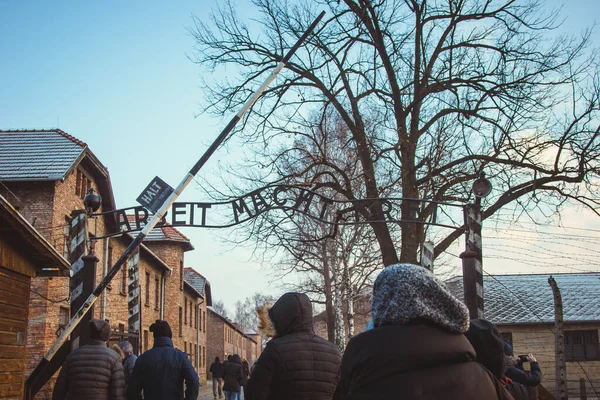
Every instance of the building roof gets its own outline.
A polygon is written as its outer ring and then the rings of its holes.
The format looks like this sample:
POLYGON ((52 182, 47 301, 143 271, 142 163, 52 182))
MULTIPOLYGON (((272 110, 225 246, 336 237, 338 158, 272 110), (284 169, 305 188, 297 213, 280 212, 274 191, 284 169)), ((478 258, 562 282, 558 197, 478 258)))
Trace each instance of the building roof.
POLYGON ((81 157, 87 145, 62 131, 58 129, 54 130, 45 130, 29 131, 25 130, 13 131, 0 131, 0 180, 37 180, 62 180, 81 157))
MULTIPOLYGON (((484 275, 484 318, 496 324, 511 324, 554 323, 554 299, 551 287, 548 282, 548 277, 553 276, 561 293, 563 305, 563 317, 565 322, 595 322, 600 321, 600 273, 567 273, 559 274, 484 275)), ((457 276, 445 282, 449 289, 459 299, 463 299, 463 287, 462 276, 457 276)))
MULTIPOLYGON (((144 242, 180 242, 184 247, 184 251, 194 250, 194 248, 189 238, 188 238, 182 233, 170 224, 166 223, 159 226, 155 226, 148 234, 144 239, 144 242)), ((135 225, 135 215, 127 215, 129 222, 133 225, 135 225)), ((145 224, 141 224, 142 228, 145 224)))
POLYGON ((3 228, 8 228, 9 235, 22 246, 26 247, 31 259, 35 260, 38 269, 37 276, 69 276, 70 264, 9 202, 5 198, 0 195, 0 223, 3 228))
POLYGON ((206 299, 207 306, 212 306, 212 298, 210 284, 206 278, 201 274, 197 271, 191 268, 184 268, 184 281, 190 285, 199 295, 206 299))
POLYGON ((59 129, 46 130, 0 130, 0 181, 53 181, 64 180, 81 162, 90 169, 90 173, 95 175, 98 191, 102 196, 103 209, 107 210, 116 209, 115 202, 109 175, 107 168, 98 160, 85 143, 59 129))

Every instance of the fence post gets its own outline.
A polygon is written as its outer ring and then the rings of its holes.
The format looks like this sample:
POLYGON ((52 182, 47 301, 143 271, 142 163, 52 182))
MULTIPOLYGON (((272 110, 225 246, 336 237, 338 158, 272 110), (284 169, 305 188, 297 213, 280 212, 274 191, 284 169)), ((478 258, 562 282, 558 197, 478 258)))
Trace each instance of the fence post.
POLYGON ((555 377, 556 381, 555 388, 559 400, 564 400, 568 399, 568 396, 566 388, 566 367, 564 341, 564 331, 563 310, 561 293, 552 275, 548 280, 553 292, 554 298, 555 328, 555 364, 556 362, 555 377))
POLYGON ((586 387, 585 379, 584 378, 580 378, 580 400, 587 400, 586 387))
POLYGON ((464 212, 465 228, 466 226, 465 237, 466 251, 461 254, 463 274, 464 301, 469 311, 470 319, 483 318, 484 304, 482 257, 482 243, 481 239, 482 217, 480 199, 477 199, 475 203, 470 203, 465 205, 464 212))

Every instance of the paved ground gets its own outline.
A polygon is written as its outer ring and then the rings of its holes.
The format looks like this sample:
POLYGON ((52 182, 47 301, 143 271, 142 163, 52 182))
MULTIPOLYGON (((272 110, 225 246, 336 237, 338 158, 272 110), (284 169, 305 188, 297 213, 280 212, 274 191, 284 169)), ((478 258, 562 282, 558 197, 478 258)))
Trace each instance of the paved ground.
MULTIPOLYGON (((203 385, 200 389, 200 393, 198 399, 199 400, 213 400, 212 387, 212 381, 208 380, 207 379, 206 385, 203 385)), ((243 400, 244 399, 243 394, 242 393, 241 399, 243 400)), ((224 398, 220 400, 224 400, 224 398)))

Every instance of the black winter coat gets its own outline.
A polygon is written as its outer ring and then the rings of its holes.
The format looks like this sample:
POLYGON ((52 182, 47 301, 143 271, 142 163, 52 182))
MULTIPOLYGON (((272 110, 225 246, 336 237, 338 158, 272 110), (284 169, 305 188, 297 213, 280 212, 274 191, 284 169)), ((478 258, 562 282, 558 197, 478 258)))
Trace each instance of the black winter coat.
POLYGON ((125 386, 122 362, 120 356, 112 350, 107 348, 105 343, 99 340, 91 340, 89 344, 82 346, 69 354, 60 372, 53 391, 53 400, 63 400, 67 398, 71 400, 86 400, 90 399, 105 400, 125 400, 125 386))
POLYGON ((510 395, 493 375, 479 363, 475 362, 475 351, 464 335, 447 332, 432 324, 417 323, 411 324, 382 326, 362 333, 351 339, 344 353, 341 369, 341 379, 334 396, 335 400, 419 399, 424 400, 472 400, 513 399, 510 395))
POLYGON ((538 363, 534 362, 530 363, 530 371, 525 371, 522 366, 522 363, 519 362, 515 363, 511 363, 506 370, 505 375, 513 381, 521 384, 527 386, 536 386, 540 384, 542 377, 542 373, 538 363))
POLYGON ((240 384, 244 378, 242 366, 240 357, 237 354, 233 356, 231 361, 224 363, 223 380, 224 378, 223 387, 223 391, 232 392, 240 392, 240 384))
POLYGON ((187 355, 174 347, 171 339, 167 337, 159 337, 154 339, 154 347, 139 356, 134 367, 132 376, 127 388, 127 399, 132 400, 140 400, 142 391, 143 390, 145 400, 197 400, 200 386, 198 376, 191 364, 187 355), (184 396, 184 381, 186 386, 184 396))
POLYGON ((247 386, 247 400, 254 400, 331 400, 339 378, 340 354, 336 346, 316 335, 312 330, 312 308, 307 295, 296 293, 286 293, 269 311, 269 316, 276 328, 276 337, 269 341, 261 355, 254 365, 247 386))
POLYGON ((223 369, 224 371, 223 363, 214 361, 215 362, 211 364, 209 371, 211 372, 212 376, 213 379, 218 378, 223 378, 223 369))

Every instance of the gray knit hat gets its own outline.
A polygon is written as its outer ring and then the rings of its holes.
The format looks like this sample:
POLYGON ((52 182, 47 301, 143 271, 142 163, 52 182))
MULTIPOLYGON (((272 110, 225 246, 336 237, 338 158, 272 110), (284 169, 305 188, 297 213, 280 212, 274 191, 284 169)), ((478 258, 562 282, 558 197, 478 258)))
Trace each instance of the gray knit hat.
POLYGON ((394 324, 403 324, 413 320, 427 320, 446 330, 456 333, 465 333, 469 327, 469 315, 466 306, 451 295, 444 285, 433 276, 429 271, 422 267, 410 264, 394 264, 384 269, 377 278, 373 287, 372 308, 372 317, 375 327, 394 324))

